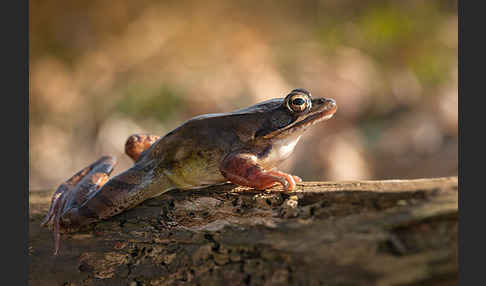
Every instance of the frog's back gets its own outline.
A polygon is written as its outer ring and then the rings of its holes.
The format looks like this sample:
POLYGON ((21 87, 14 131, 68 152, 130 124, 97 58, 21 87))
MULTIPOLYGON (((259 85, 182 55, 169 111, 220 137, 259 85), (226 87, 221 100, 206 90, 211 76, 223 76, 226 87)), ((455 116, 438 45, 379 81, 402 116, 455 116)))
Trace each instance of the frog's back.
POLYGON ((255 126, 260 124, 258 116, 254 116, 254 114, 245 113, 241 114, 225 113, 227 114, 208 114, 195 117, 186 122, 166 135, 162 139, 167 146, 172 146, 176 149, 215 149, 222 153, 229 152, 242 146, 247 146, 254 139, 255 131, 255 126))
POLYGON ((262 102, 252 106, 227 113, 217 113, 200 115, 192 118, 166 135, 167 138, 174 137, 176 141, 192 140, 206 148, 218 148, 226 151, 244 146, 248 146, 254 138, 256 131, 270 115, 270 112, 282 104, 282 98, 277 98, 262 102))

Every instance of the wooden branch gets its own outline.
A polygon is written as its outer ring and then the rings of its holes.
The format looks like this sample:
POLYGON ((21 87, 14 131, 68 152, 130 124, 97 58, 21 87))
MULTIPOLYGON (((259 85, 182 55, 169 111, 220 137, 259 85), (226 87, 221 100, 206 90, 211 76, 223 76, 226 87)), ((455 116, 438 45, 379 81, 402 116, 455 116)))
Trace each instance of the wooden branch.
POLYGON ((262 193, 228 184, 190 191, 172 191, 150 200, 131 210, 109 219, 92 225, 80 232, 62 235, 60 257, 51 256, 54 244, 52 232, 38 225, 48 209, 51 191, 32 192, 30 196, 30 229, 29 233, 30 273, 30 285, 170 285, 174 284, 203 285, 457 285, 457 237, 458 191, 457 177, 429 179, 341 182, 307 182, 299 185, 296 191, 288 193, 276 188, 262 193))

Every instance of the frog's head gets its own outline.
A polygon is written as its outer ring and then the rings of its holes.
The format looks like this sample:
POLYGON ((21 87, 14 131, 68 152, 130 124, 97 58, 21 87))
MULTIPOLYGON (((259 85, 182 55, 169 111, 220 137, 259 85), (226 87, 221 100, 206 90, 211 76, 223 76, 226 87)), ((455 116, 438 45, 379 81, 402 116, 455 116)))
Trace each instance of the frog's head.
POLYGON ((255 138, 264 140, 273 139, 280 139, 290 137, 295 135, 299 137, 305 130, 319 122, 330 119, 334 115, 337 110, 336 102, 330 98, 312 98, 311 93, 305 89, 299 88, 291 91, 284 99, 273 100, 261 104, 265 105, 266 113, 266 120, 260 125, 260 129, 255 133, 255 138))

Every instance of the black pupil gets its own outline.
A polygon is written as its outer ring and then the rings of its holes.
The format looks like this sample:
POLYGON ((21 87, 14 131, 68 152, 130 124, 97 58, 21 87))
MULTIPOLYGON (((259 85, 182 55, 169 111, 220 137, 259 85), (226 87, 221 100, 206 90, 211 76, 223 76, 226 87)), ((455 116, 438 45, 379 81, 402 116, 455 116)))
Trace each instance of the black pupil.
POLYGON ((305 103, 305 100, 301 98, 295 98, 297 99, 293 99, 292 102, 293 105, 301 105, 305 103))

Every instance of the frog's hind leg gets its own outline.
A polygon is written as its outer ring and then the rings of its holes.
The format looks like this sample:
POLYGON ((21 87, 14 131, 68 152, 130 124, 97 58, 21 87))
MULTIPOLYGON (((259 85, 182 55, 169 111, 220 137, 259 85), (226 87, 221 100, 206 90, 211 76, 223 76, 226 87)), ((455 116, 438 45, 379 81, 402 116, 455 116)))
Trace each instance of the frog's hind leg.
MULTIPOLYGON (((50 208, 45 218, 41 224, 42 226, 49 225, 53 226, 55 245, 54 255, 57 255, 59 249, 61 217, 72 209, 81 206, 89 199, 91 195, 102 187, 108 180, 108 178, 116 164, 115 158, 110 156, 103 156, 98 160, 80 171, 59 186, 55 193, 52 196, 50 208)), ((71 226, 70 225, 62 227, 69 232, 71 226)))
POLYGON ((154 143, 160 138, 160 136, 154 135, 148 135, 137 134, 130 136, 127 140, 125 146, 125 153, 135 162, 138 160, 142 153, 146 150, 154 143))

